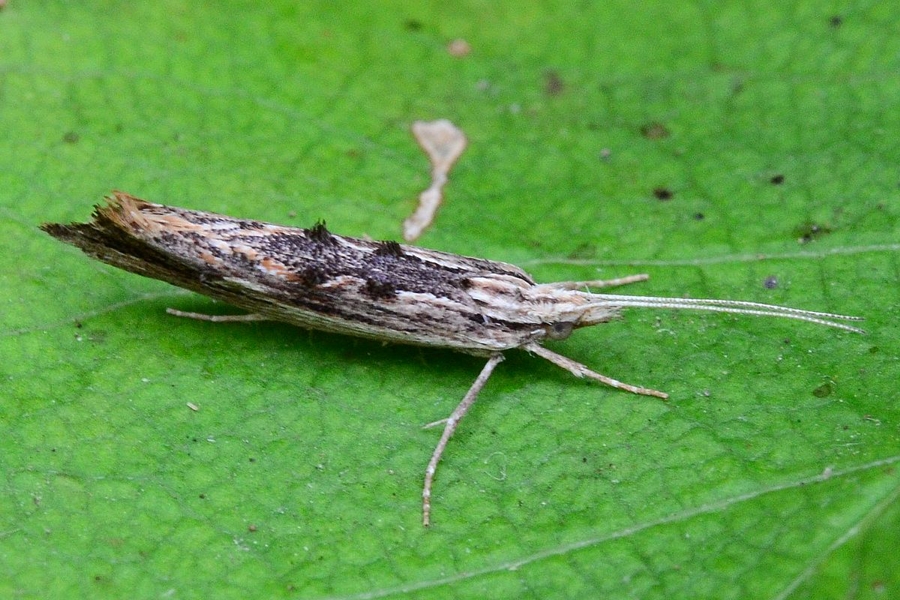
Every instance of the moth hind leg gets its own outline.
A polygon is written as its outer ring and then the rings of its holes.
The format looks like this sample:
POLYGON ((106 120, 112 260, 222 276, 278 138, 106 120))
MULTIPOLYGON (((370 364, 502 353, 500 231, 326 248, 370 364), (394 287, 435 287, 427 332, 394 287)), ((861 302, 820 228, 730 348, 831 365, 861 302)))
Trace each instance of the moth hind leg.
POLYGON ((640 395, 651 396, 667 400, 668 396, 665 392, 625 383, 595 372, 584 365, 559 354, 553 352, 533 342, 523 346, 525 350, 533 353, 568 371, 579 378, 586 377, 600 382, 614 388, 640 395))
POLYGON ((496 353, 491 356, 476 379, 473 383, 463 399, 447 419, 429 424, 424 427, 429 427, 443 422, 445 426, 441 437, 434 450, 426 469, 422 494, 423 500, 423 526, 430 526, 431 501, 432 489, 436 471, 441 457, 449 441, 460 422, 474 403, 480 392, 487 382, 494 368, 505 359, 502 354, 496 353))
POLYGON ((560 282, 540 284, 536 287, 541 287, 559 290, 575 290, 583 288, 591 288, 616 287, 649 280, 649 275, 645 274, 637 274, 628 276, 606 280, 570 281, 572 282, 560 282))
POLYGON ((171 315, 179 317, 218 323, 227 322, 249 322, 270 320, 260 314, 252 313, 240 315, 210 315, 202 313, 183 311, 167 307, 166 312, 171 315))

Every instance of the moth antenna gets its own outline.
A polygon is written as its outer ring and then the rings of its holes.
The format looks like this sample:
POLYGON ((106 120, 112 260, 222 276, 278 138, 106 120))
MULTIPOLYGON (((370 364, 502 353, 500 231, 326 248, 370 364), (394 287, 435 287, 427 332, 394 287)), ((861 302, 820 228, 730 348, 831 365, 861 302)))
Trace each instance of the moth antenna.
MULTIPOLYGON (((716 312, 785 318, 813 323, 856 333, 866 333, 863 329, 835 321, 839 320, 862 321, 862 317, 851 316, 831 313, 805 310, 782 306, 735 300, 650 297, 605 294, 596 294, 590 306, 602 309, 602 313, 608 315, 609 309, 633 307, 671 309, 702 310, 716 312)), ((590 322, 590 311, 587 318, 590 322)))

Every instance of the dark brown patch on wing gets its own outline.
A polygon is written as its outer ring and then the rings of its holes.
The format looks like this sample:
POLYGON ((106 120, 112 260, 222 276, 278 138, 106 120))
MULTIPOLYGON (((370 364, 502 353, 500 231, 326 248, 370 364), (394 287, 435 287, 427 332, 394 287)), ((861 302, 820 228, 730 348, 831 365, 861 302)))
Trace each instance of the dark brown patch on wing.
POLYGON ((391 282, 372 278, 366 279, 365 289, 365 293, 372 298, 376 300, 382 300, 396 297, 397 293, 396 287, 391 282))

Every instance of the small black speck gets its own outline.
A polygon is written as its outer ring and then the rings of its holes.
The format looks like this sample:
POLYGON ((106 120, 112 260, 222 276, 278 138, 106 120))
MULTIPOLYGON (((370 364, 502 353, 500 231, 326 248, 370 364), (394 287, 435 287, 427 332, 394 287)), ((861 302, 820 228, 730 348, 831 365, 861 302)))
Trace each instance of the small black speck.
POLYGON ((645 138, 653 140, 658 139, 663 139, 669 137, 671 134, 667 127, 661 123, 657 122, 652 122, 641 126, 640 131, 645 138))
POLYGON ((785 179, 784 175, 782 174, 777 174, 773 176, 772 176, 770 180, 770 183, 774 185, 780 185, 784 183, 785 179))
POLYGON ((833 15, 829 20, 829 25, 834 28, 839 28, 843 23, 843 17, 839 15, 833 15))
POLYGON ((564 90, 565 86, 563 81, 558 72, 554 70, 549 70, 544 73, 544 87, 545 93, 549 96, 559 96, 564 90))
POLYGON ((396 241, 381 241, 375 251, 374 254, 378 256, 387 256, 400 257, 404 256, 402 248, 396 241))
POLYGON ((393 284, 384 281, 380 281, 373 279, 366 279, 365 291, 372 299, 386 299, 396 297, 396 289, 393 284))
POLYGON ((64 142, 70 144, 74 144, 79 141, 80 137, 76 132, 71 131, 64 134, 63 139, 64 142))
POLYGON ((763 284, 766 289, 776 289, 778 286, 778 280, 776 276, 772 275, 765 278, 763 284))
POLYGON ((312 228, 307 230, 307 234, 311 240, 323 244, 334 244, 335 240, 329 231, 327 230, 325 221, 319 221, 312 228))
POLYGON ((664 187, 658 187, 653 189, 653 194, 655 198, 662 201, 666 201, 670 200, 674 197, 674 193, 671 189, 664 187))
POLYGON ((404 27, 409 31, 420 31, 423 27, 423 23, 416 19, 407 19, 404 23, 404 27))
POLYGON ((697 221, 701 221, 705 219, 705 216, 703 212, 698 212, 693 215, 693 219, 697 221))

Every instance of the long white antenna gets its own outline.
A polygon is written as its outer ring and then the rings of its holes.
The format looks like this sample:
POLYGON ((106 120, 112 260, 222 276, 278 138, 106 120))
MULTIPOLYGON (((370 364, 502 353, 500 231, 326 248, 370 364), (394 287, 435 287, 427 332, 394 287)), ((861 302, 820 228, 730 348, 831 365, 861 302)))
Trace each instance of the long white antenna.
POLYGON ((652 297, 605 294, 594 294, 590 305, 604 310, 631 307, 642 307, 668 309, 683 309, 786 318, 814 323, 857 333, 865 333, 863 329, 835 321, 837 320, 862 321, 861 317, 805 310, 781 306, 752 302, 731 300, 652 297))

